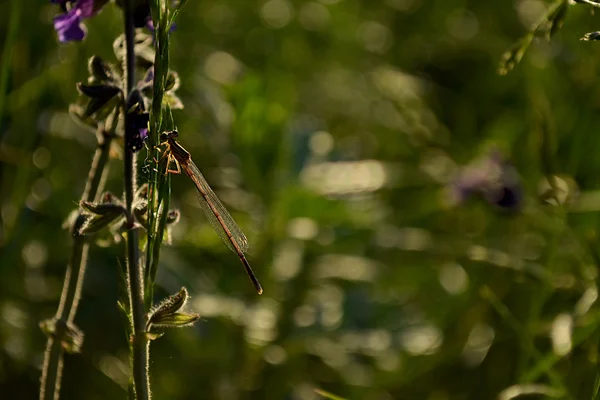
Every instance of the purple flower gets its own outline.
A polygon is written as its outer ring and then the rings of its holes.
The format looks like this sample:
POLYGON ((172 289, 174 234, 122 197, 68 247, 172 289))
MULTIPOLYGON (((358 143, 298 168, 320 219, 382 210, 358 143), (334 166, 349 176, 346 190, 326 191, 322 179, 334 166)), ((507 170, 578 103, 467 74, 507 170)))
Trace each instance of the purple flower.
POLYGON ((497 151, 493 151, 492 153, 462 168, 455 180, 451 183, 450 188, 453 202, 457 204, 463 203, 473 195, 478 194, 491 204, 506 210, 518 210, 522 204, 523 194, 521 183, 517 172, 514 167, 504 160, 497 151))
MULTIPOLYGON (((63 43, 71 41, 81 41, 85 36, 86 32, 85 27, 81 23, 83 18, 89 18, 95 14, 94 5, 94 0, 77 0, 74 6, 65 14, 59 15, 54 18, 54 27, 58 34, 59 41, 63 43)), ((58 3, 64 6, 71 0, 52 0, 53 3, 58 3)))

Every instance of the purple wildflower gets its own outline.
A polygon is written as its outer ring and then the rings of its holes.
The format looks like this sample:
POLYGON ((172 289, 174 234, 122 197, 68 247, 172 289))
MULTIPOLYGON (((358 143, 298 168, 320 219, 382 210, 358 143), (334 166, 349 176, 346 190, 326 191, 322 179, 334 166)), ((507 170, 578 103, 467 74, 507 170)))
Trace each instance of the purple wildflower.
MULTIPOLYGON (((71 41, 82 41, 86 34, 85 26, 82 25, 82 19, 92 17, 97 12, 94 8, 94 0, 77 0, 74 6, 65 14, 59 15, 54 18, 54 27, 58 34, 59 41, 63 43, 71 41)), ((58 3, 64 6, 71 0, 52 0, 53 3, 58 3)))
POLYGON ((523 196, 522 189, 518 174, 513 166, 506 162, 497 151, 493 151, 491 154, 462 168, 454 182, 450 186, 452 196, 454 202, 459 204, 464 202, 469 199, 472 195, 478 194, 491 204, 507 210, 516 210, 520 208, 523 196))

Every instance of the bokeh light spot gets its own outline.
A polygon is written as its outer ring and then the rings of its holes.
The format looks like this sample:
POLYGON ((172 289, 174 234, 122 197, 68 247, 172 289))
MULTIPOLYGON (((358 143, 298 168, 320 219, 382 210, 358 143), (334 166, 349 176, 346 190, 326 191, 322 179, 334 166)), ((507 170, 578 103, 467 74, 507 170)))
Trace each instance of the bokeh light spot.
POLYGON ((373 21, 369 21, 362 24, 358 29, 356 34, 359 41, 365 49, 371 52, 379 54, 383 54, 391 47, 393 38, 390 29, 378 22, 373 21))
POLYGON ((438 350, 442 343, 443 338, 442 333, 438 328, 432 325, 424 325, 420 326, 410 327, 400 334, 400 342, 405 351, 414 356, 421 355, 428 355, 433 354, 438 350))
POLYGON ((445 290, 450 294, 457 295, 464 292, 467 288, 468 284, 468 276, 464 269, 460 265, 456 264, 446 264, 440 268, 439 275, 439 279, 440 283, 445 290))
POLYGON ((29 242, 23 247, 22 252, 22 256, 25 263, 28 267, 33 268, 38 268, 42 266, 46 263, 48 255, 47 252, 47 248, 45 244, 36 240, 34 240, 29 242))
POLYGON ((38 147, 34 152, 32 158, 33 164, 39 169, 45 169, 50 164, 51 158, 51 153, 47 148, 43 147, 38 147))
POLYGON ((318 225, 314 220, 309 218, 302 217, 300 218, 295 218, 289 221, 288 226, 288 233, 290 237, 302 240, 309 240, 313 239, 317 236, 318 232, 318 225))
POLYGON ((330 20, 330 14, 327 8, 321 4, 313 2, 309 2, 302 7, 299 12, 298 16, 300 23, 305 29, 313 31, 319 31, 325 28, 328 24, 330 20))
POLYGON ((319 156, 324 156, 328 154, 332 151, 334 144, 334 140, 331 134, 325 131, 317 131, 311 135, 309 142, 309 147, 312 153, 319 156))
POLYGON ((241 64, 231 55, 225 52, 217 51, 208 56, 204 64, 204 70, 206 75, 210 78, 222 84, 230 84, 234 82, 241 71, 241 64))
POLYGON ((260 10, 260 14, 261 18, 266 25, 273 28, 281 28, 287 25, 293 17, 294 11, 290 2, 286 0, 270 0, 263 4, 260 10))

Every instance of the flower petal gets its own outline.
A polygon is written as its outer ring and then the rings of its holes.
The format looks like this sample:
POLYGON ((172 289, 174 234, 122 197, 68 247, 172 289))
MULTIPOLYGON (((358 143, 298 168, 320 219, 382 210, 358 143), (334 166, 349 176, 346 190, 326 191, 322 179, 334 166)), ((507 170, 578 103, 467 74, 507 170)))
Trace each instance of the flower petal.
POLYGON ((94 0, 78 0, 78 1, 75 7, 76 8, 80 10, 82 19, 83 18, 88 18, 94 15, 95 14, 94 7, 94 0))
POLYGON ((75 8, 68 12, 68 13, 57 16, 53 19, 55 29, 58 35, 59 41, 63 43, 71 41, 81 41, 85 36, 85 28, 81 24, 80 12, 75 8))

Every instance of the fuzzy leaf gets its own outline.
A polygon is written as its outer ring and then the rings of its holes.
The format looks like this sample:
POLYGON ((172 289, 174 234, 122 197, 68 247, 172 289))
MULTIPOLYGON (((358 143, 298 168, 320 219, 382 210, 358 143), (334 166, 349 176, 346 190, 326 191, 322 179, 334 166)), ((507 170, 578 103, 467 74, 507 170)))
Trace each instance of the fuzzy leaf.
POLYGON ((180 80, 179 76, 177 72, 172 70, 169 70, 165 84, 165 90, 168 91, 175 91, 179 88, 180 84, 180 80))
POLYGON ((124 216, 124 211, 121 207, 120 210, 115 209, 113 212, 102 215, 96 215, 89 218, 86 221, 82 226, 79 231, 80 234, 84 235, 96 233, 105 227, 117 221, 124 216))
POLYGON ((548 20, 550 26, 548 38, 552 37, 562 26, 566 17, 567 12, 570 4, 569 4, 568 0, 564 0, 554 13, 551 14, 548 20))
POLYGON ((138 189, 135 196, 136 198, 140 198, 146 200, 148 197, 149 187, 147 183, 143 183, 138 189))
POLYGON ((141 209, 137 207, 133 209, 133 213, 135 217, 137 222, 146 230, 148 229, 147 208, 145 209, 141 209))
POLYGON ((509 72, 513 70, 516 65, 520 62, 523 56, 531 44, 534 35, 530 34, 524 37, 511 46, 503 55, 497 72, 501 75, 505 75, 509 72))
POLYGON ((157 333, 151 332, 145 332, 146 339, 149 341, 152 341, 157 339, 163 336, 164 334, 164 332, 157 333))
POLYGON ((118 105, 120 100, 120 96, 115 96, 108 98, 91 98, 88 103, 83 113, 84 117, 88 117, 94 115, 96 120, 102 120, 106 118, 114 109, 118 105))
POLYGON ((179 292, 175 294, 170 296, 165 299, 151 310, 149 321, 153 323, 153 318, 158 317, 161 315, 174 313, 180 310, 185 304, 189 296, 186 288, 182 287, 179 292))
POLYGON ((164 315, 152 322, 152 326, 157 327, 164 327, 162 328, 171 327, 181 327, 190 326, 201 317, 197 314, 185 313, 174 313, 165 315, 164 315))
POLYGON ((121 204, 115 203, 96 203, 85 201, 81 201, 80 206, 87 212, 94 215, 104 215, 117 213, 117 214, 121 213, 125 214, 125 209, 121 204))
POLYGON ((556 0, 547 10, 537 25, 532 28, 530 32, 514 44, 503 54, 498 71, 499 75, 505 75, 513 69, 521 60, 524 54, 531 44, 534 37, 539 36, 545 37, 548 40, 559 30, 563 23, 570 4, 568 0, 556 0))
POLYGON ((102 58, 98 56, 92 56, 88 62, 88 70, 90 74, 93 79, 92 81, 104 82, 109 80, 113 80, 112 70, 109 64, 104 62, 102 58))
POLYGON ((84 84, 80 82, 77 85, 78 90, 82 93, 91 98, 98 99, 102 99, 106 101, 117 95, 121 92, 120 88, 113 85, 102 84, 92 85, 84 84))

